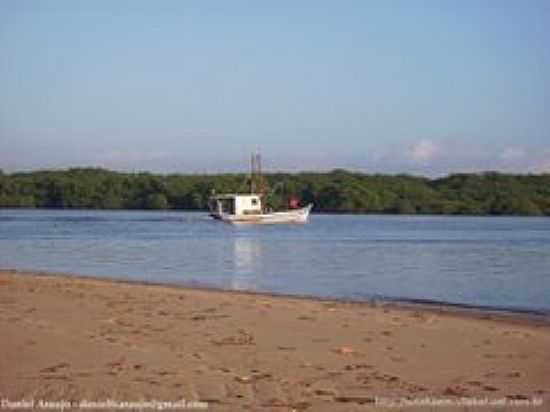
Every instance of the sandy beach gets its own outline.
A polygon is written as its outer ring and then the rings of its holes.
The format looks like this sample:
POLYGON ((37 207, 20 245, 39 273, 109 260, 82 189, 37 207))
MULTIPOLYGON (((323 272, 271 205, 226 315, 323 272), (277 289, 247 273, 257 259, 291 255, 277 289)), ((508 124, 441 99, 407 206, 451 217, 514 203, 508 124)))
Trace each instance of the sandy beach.
POLYGON ((550 325, 547 320, 436 307, 405 307, 393 304, 351 303, 246 293, 127 283, 74 277, 3 271, 0 275, 0 395, 5 410, 15 406, 12 402, 27 400, 66 401, 187 401, 187 410, 330 411, 391 410, 389 402, 400 402, 403 410, 435 410, 437 406, 415 405, 411 402, 449 402, 442 410, 550 410, 550 325), (470 402, 495 402, 495 406, 466 404, 470 402))

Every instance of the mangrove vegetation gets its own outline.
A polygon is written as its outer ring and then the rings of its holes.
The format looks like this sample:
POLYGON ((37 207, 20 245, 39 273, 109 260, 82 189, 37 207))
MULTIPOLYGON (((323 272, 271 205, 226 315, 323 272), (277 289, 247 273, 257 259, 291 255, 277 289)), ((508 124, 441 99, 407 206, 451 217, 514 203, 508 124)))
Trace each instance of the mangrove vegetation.
MULTIPOLYGON (((267 194, 269 203, 274 207, 284 205, 289 197, 298 197, 302 204, 314 202, 316 212, 348 213, 488 215, 550 215, 550 174, 517 175, 488 172, 473 174, 455 174, 435 179, 406 175, 386 175, 366 174, 341 170, 334 170, 326 173, 282 173, 266 174, 264 178, 271 189, 267 194)), ((169 209, 206 210, 208 197, 213 193, 236 192, 246 192, 249 184, 247 174, 189 175, 174 174, 160 175, 148 173, 125 173, 93 168, 75 168, 67 170, 14 173, 0 173, 0 207, 122 209, 169 209)))

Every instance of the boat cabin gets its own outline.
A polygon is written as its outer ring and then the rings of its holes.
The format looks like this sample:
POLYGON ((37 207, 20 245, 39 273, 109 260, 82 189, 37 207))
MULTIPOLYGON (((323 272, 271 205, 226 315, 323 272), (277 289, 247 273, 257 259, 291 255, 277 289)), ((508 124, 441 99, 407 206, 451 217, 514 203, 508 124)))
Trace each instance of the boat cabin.
POLYGON ((209 206, 212 213, 218 216, 225 215, 249 215, 262 214, 262 205, 260 196, 256 194, 226 194, 222 195, 212 197, 209 206))

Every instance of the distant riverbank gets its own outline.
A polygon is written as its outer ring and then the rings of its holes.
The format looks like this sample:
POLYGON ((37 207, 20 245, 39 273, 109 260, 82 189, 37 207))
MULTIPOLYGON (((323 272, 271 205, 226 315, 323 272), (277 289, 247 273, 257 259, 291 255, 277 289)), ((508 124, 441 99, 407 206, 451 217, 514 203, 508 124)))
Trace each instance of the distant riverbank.
MULTIPOLYGON (((263 176, 270 188, 266 199, 273 208, 284 208, 289 197, 298 197, 303 204, 313 203, 315 213, 343 213, 480 215, 550 216, 550 174, 530 175, 515 175, 490 172, 475 174, 455 174, 435 179, 405 175, 376 175, 350 172, 343 169, 324 173, 274 173, 263 176)), ((92 168, 4 174, 0 171, 0 207, 108 209, 157 209, 206 210, 208 197, 214 193, 247 191, 249 186, 247 174, 187 175, 157 175, 149 173, 124 173, 92 168)))

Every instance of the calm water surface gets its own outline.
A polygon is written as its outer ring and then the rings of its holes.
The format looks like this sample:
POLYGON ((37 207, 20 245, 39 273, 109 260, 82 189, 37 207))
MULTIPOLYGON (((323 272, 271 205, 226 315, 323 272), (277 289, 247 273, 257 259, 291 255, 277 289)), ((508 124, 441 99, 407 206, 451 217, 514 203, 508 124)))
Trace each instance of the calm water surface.
POLYGON ((308 225, 232 226, 211 220, 205 213, 125 211, 15 210, 0 210, 0 267, 27 270, 52 271, 121 279, 178 284, 197 284, 227 288, 353 299, 420 299, 495 308, 550 311, 550 218, 313 215, 308 225))

